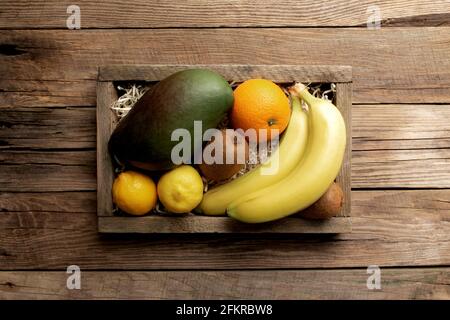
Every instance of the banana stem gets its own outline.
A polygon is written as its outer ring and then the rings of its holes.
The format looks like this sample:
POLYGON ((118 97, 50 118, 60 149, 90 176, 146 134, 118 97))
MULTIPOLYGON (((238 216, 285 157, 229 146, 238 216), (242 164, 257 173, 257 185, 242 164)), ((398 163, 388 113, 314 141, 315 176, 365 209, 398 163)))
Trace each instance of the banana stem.
POLYGON ((292 86, 289 88, 289 92, 293 95, 299 97, 303 100, 310 106, 312 105, 317 98, 316 98, 308 91, 308 87, 301 83, 296 83, 296 84, 292 86))

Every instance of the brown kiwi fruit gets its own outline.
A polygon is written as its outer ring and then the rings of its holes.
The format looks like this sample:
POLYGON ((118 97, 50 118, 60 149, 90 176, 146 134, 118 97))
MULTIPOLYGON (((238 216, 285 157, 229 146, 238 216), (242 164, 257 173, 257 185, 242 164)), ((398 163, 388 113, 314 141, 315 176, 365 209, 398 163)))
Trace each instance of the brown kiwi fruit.
POLYGON ((327 219, 335 216, 339 214, 343 205, 344 197, 343 191, 339 185, 335 183, 333 183, 322 197, 309 207, 299 213, 302 217, 310 219, 327 219))
MULTIPOLYGON (((245 138, 241 139, 234 138, 231 134, 227 134, 225 130, 229 130, 232 134, 232 129, 220 129, 223 151, 222 163, 207 164, 204 160, 198 167, 205 178, 218 182, 226 180, 230 178, 245 167, 245 163, 238 163, 237 155, 238 151, 244 148, 245 156, 245 161, 247 161, 249 157, 249 147, 245 138), (234 163, 226 164, 227 154, 229 159, 233 159, 234 163)), ((205 148, 215 141, 214 136, 211 141, 205 146, 205 148)), ((210 154, 215 157, 214 149, 210 154)))

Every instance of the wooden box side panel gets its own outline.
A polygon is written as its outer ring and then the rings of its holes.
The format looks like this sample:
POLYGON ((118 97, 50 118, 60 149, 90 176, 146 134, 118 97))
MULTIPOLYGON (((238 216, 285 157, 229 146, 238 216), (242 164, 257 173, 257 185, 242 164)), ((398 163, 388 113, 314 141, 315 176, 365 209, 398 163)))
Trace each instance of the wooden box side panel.
POLYGON ((97 95, 97 196, 99 222, 98 227, 99 232, 110 233, 343 233, 351 231, 351 119, 351 67, 343 66, 291 66, 281 65, 277 66, 207 65, 171 65, 167 66, 155 65, 135 66, 109 66, 100 68, 97 95), (158 81, 177 71, 183 70, 189 68, 207 68, 217 71, 230 81, 243 81, 250 78, 263 77, 281 83, 286 83, 295 81, 310 82, 335 82, 337 87, 336 98, 336 104, 343 116, 347 125, 347 145, 344 157, 343 165, 337 179, 344 192, 344 205, 340 215, 325 222, 314 222, 304 219, 295 217, 282 219, 283 223, 266 224, 256 227, 252 225, 245 225, 226 217, 206 217, 189 215, 190 220, 173 217, 149 216, 136 218, 114 216, 111 192, 114 175, 112 164, 107 148, 109 138, 116 125, 116 120, 109 107, 118 97, 112 81, 158 81))
POLYGON ((342 166, 339 174, 336 179, 336 181, 342 188, 344 196, 344 201, 340 216, 351 217, 351 161, 352 139, 352 125, 351 121, 352 99, 352 82, 346 83, 336 83, 336 104, 344 118, 346 126, 346 147, 342 166))
POLYGON ((352 77, 352 68, 349 66, 323 66, 319 65, 311 66, 287 65, 137 65, 125 66, 105 66, 99 68, 99 81, 158 81, 178 71, 195 68, 204 68, 214 70, 223 76, 226 80, 231 81, 241 82, 251 78, 263 77, 271 80, 275 82, 291 82, 295 81, 312 82, 350 82, 352 77))
POLYGON ((117 98, 117 93, 115 88, 113 82, 98 82, 97 91, 97 106, 96 111, 97 133, 97 216, 113 216, 112 185, 114 178, 114 170, 109 152, 108 151, 108 141, 110 136, 115 128, 116 122, 114 115, 110 108, 112 104, 117 98))
POLYGON ((188 215, 186 216, 170 217, 158 216, 145 216, 137 218, 133 217, 99 217, 99 231, 105 233, 212 233, 303 233, 307 233, 311 234, 318 233, 332 234, 341 233, 346 233, 351 231, 351 225, 350 218, 336 217, 325 220, 308 220, 300 218, 286 218, 275 221, 262 224, 245 224, 228 217, 213 217, 188 215))

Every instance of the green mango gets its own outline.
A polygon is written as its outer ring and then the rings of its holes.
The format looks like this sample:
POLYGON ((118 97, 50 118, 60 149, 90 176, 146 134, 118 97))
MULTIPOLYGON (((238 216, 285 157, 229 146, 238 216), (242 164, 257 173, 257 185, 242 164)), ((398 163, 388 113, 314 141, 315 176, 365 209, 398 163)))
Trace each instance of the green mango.
POLYGON ((201 151, 194 147, 194 121, 201 121, 202 127, 202 137, 205 130, 217 127, 232 106, 234 101, 232 88, 226 80, 219 74, 207 69, 188 69, 173 74, 157 83, 152 89, 145 94, 118 124, 111 136, 109 142, 109 151, 113 157, 123 163, 129 163, 138 167, 150 170, 163 170, 172 168, 174 165, 171 159, 172 148, 180 142, 171 140, 172 131, 183 128, 189 131, 192 139, 192 149, 193 153, 201 151))

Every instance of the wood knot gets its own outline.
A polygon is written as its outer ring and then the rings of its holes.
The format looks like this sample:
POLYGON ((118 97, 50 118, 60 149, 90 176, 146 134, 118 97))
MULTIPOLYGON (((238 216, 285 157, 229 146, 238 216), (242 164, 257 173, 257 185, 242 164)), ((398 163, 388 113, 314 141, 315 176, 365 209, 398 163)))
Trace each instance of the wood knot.
POLYGON ((8 257, 12 256, 12 255, 8 253, 5 249, 1 248, 0 249, 0 256, 3 256, 8 257))
POLYGON ((27 53, 25 50, 19 49, 17 45, 11 44, 0 44, 0 55, 11 56, 16 56, 21 55, 27 53))
POLYGON ((10 288, 14 288, 15 286, 15 284, 9 281, 8 281, 4 283, 1 284, 5 286, 6 286, 10 288))

